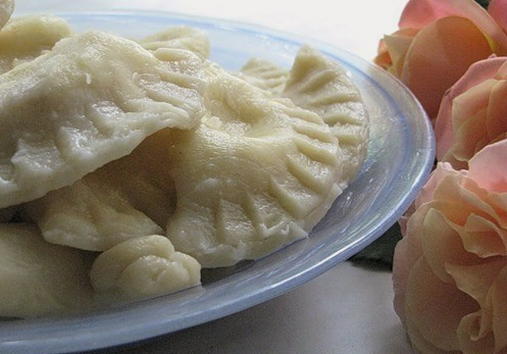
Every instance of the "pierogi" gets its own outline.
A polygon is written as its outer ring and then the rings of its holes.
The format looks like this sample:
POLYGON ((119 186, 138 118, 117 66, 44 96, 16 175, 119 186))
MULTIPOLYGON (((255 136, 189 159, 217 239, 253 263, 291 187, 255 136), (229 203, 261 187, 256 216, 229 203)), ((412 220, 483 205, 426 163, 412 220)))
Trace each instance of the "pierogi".
POLYGON ((34 317, 80 311, 117 302, 132 301, 166 294, 199 285, 201 268, 229 267, 243 260, 256 260, 307 236, 358 173, 366 155, 368 140, 368 116, 359 92, 342 66, 306 45, 300 49, 291 68, 285 68, 258 58, 250 59, 239 72, 229 72, 210 60, 210 43, 204 31, 187 27, 171 27, 135 41, 100 31, 74 33, 63 19, 45 15, 10 19, 14 2, 0 0, 0 205, 0 284, 9 284, 0 295, 0 317, 34 317))

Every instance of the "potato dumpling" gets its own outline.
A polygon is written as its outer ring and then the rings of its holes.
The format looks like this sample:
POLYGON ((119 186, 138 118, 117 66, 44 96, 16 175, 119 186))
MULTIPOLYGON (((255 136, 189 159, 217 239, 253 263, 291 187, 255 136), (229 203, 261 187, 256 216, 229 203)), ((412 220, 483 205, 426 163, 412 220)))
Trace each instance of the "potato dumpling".
POLYGON ((4 74, 0 83, 0 181, 0 208, 36 199, 50 191, 73 183, 88 173, 109 162, 128 154, 148 136, 163 128, 172 127, 187 129, 194 127, 203 113, 202 100, 198 91, 203 81, 192 76, 172 71, 169 66, 134 42, 101 32, 88 32, 59 41, 51 51, 23 65, 18 66, 4 74))
POLYGON ((332 133, 338 138, 338 142, 344 155, 344 175, 347 180, 352 180, 358 172, 366 156, 369 132, 368 117, 367 112, 359 91, 342 67, 337 63, 327 58, 319 52, 305 45, 299 51, 290 72, 289 77, 283 92, 282 96, 290 98, 295 104, 318 114, 331 128, 332 133))
POLYGON ((210 53, 210 43, 205 33, 197 29, 185 26, 175 26, 177 27, 172 27, 141 39, 139 42, 143 47, 149 50, 156 50, 162 48, 171 48, 182 49, 190 51, 202 58, 208 58, 210 53))
MULTIPOLYGON (((130 154, 120 159, 111 162, 86 176, 72 185, 50 192, 43 197, 25 204, 24 209, 30 218, 39 226, 45 239, 49 242, 87 250, 104 251, 127 239, 140 236, 164 233, 167 221, 175 206, 175 195, 174 184, 168 172, 168 158, 167 149, 172 143, 162 131, 149 136, 130 154)), ((203 61, 187 50, 164 48, 156 50, 155 55, 185 80, 186 76, 197 77, 204 75, 199 71, 203 61)))
POLYGON ((266 60, 256 58, 252 58, 243 66, 237 76, 243 79, 253 85, 269 92, 275 95, 280 96, 285 86, 289 75, 288 71, 266 60))
POLYGON ((196 130, 164 129, 148 138, 130 155, 107 165, 86 177, 79 183, 51 193, 37 201, 28 204, 27 210, 40 227, 48 241, 87 249, 104 250, 125 239, 149 234, 151 225, 146 216, 163 228, 167 227, 167 234, 177 249, 194 257, 206 267, 228 266, 244 259, 256 259, 307 235, 308 231, 317 223, 346 184, 342 175, 342 162, 338 144, 329 127, 314 113, 297 107, 289 99, 273 97, 215 66, 210 66, 203 101, 207 112, 196 130), (158 186, 151 195, 143 195, 135 202, 132 197, 134 188, 126 187, 134 180, 140 181, 139 186, 158 186), (108 219, 114 214, 118 220, 127 220, 123 225, 108 219), (144 204, 138 200, 147 200, 144 204))
POLYGON ((197 130, 172 132, 168 166, 175 183, 177 198, 177 206, 168 223, 167 234, 177 249, 194 257, 205 267, 229 266, 243 259, 256 259, 307 235, 308 231, 318 222, 344 187, 342 177, 342 163, 338 145, 329 128, 318 115, 296 106, 288 99, 274 98, 244 81, 219 70, 210 80, 204 95, 204 101, 207 112, 197 130))
POLYGON ((160 132, 144 140, 131 154, 109 163, 70 186, 56 190, 37 200, 25 204, 24 209, 26 213, 39 226, 45 239, 49 242, 87 250, 104 251, 127 239, 147 235, 163 233, 169 216, 173 211, 176 203, 174 185, 167 172, 167 155, 165 151, 170 142, 159 139, 160 132))
POLYGON ((33 317, 78 311, 171 293, 200 284, 201 265, 207 268, 230 266, 240 261, 257 259, 308 235, 356 174, 364 159, 368 137, 368 118, 359 92, 339 65, 307 46, 300 50, 290 71, 262 59, 251 59, 238 73, 230 74, 209 60, 210 46, 207 36, 199 30, 183 26, 169 28, 134 42, 99 30, 74 35, 65 20, 51 16, 28 16, 10 20, 14 1, 0 0, 0 181, 0 317, 33 317), (12 223, 20 218, 33 224, 12 223))
POLYGON ((119 297, 123 299, 137 299, 171 293, 200 284, 200 265, 195 259, 180 252, 176 252, 170 241, 165 237, 158 234, 131 239, 119 244, 98 256, 93 265, 90 275, 92 285, 97 292, 119 297))
POLYGON ((339 144, 340 150, 345 156, 343 163, 343 171, 345 179, 349 181, 355 177, 365 158, 369 133, 367 112, 359 91, 342 67, 337 63, 327 58, 319 52, 308 46, 303 46, 299 51, 289 72, 268 61, 256 58, 249 60, 241 70, 238 76, 255 86, 265 90, 277 96, 288 97, 298 106, 316 113, 329 125, 339 144))
POLYGON ((88 265, 80 251, 73 249, 50 244, 44 241, 39 231, 35 226, 24 224, 0 224, 0 283, 2 287, 0 294, 0 317, 34 317, 65 312, 85 311, 91 303, 92 295, 88 274, 88 265))
POLYGON ((108 189, 109 185, 102 182, 95 183, 85 178, 70 186, 51 192, 43 198, 27 204, 26 210, 33 220, 36 220, 46 241, 56 244, 64 245, 86 250, 99 251, 106 250, 129 238, 163 232, 161 228, 144 214, 131 207, 127 198, 114 188, 108 189))
POLYGON ((0 74, 8 71, 20 64, 30 61, 51 49, 60 40, 71 35, 71 29, 65 20, 54 16, 42 15, 32 15, 15 18, 8 22, 3 29, 0 30, 0 74))

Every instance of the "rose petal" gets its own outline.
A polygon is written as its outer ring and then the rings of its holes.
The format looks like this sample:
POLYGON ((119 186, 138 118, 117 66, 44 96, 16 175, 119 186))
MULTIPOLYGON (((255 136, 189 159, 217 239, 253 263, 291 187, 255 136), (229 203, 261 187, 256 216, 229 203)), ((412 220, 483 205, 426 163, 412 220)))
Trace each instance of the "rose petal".
POLYGON ((422 337, 440 349, 449 351, 454 350, 459 350, 459 344, 457 336, 457 329, 462 317, 478 310, 478 305, 472 298, 457 289, 455 285, 443 282, 433 273, 424 258, 420 258, 414 265, 409 275, 406 293, 405 311, 407 318, 410 318, 410 322, 407 322, 407 330, 409 334, 415 329, 422 337))
POLYGON ((408 27, 413 28, 422 28, 437 19, 450 16, 459 16, 471 19, 475 17, 480 18, 479 22, 483 21, 488 22, 492 21, 485 14, 483 9, 473 1, 453 0, 448 0, 444 1, 440 0, 409 0, 405 7, 400 18, 399 25, 400 28, 408 27))
POLYGON ((504 140, 487 146, 477 153, 473 158, 469 160, 469 177, 478 183, 478 185, 483 188, 493 192, 507 192, 507 175, 505 172, 505 167, 507 164, 507 140, 504 140))
POLYGON ((490 142, 498 136, 507 132, 507 104, 506 100, 507 94, 507 81, 503 80, 497 81, 495 79, 495 84, 491 89, 487 114, 486 127, 488 135, 488 143, 490 142))
MULTIPOLYGON (((421 239, 422 233, 422 226, 428 210, 433 206, 433 203, 427 203, 417 208, 406 220, 406 229, 403 235, 403 239, 396 245, 393 260, 394 309, 402 321, 405 322, 405 297, 408 275, 417 260, 423 255, 423 251, 421 239)), ((441 202, 439 206, 447 209, 449 205, 445 206, 441 202)))
POLYGON ((507 193, 501 193, 491 192, 481 187, 471 178, 464 178, 461 185, 464 189, 473 194, 487 205, 487 209, 481 209, 488 215, 487 219, 493 222, 502 229, 507 229, 507 193))
POLYGON ((446 161, 444 157, 447 152, 451 147, 454 141, 454 136, 452 122, 452 112, 453 92, 452 88, 446 91, 441 102, 437 116, 434 125, 435 129, 434 130, 436 142, 436 157, 438 161, 446 161))
POLYGON ((386 45, 385 44, 384 40, 380 40, 379 42, 378 49, 378 53, 376 57, 374 59, 374 63, 378 65, 384 69, 388 69, 392 64, 392 61, 390 56, 386 45))
POLYGON ((466 72, 455 85, 453 85, 449 92, 450 99, 453 99, 469 89, 479 84, 488 79, 500 79, 502 78, 497 76, 500 69, 504 67, 506 63, 506 57, 498 57, 494 55, 486 59, 473 63, 466 72))
POLYGON ((493 327, 493 331, 495 340, 495 353, 507 347, 507 271, 507 267, 504 267, 498 276, 492 288, 493 327))
POLYGON ((399 25, 400 28, 406 28, 404 27, 420 29, 437 19, 444 17, 458 15, 452 11, 456 12, 462 4, 455 4, 460 1, 449 1, 427 0, 409 0, 405 7, 400 18, 399 25))
POLYGON ((446 264, 445 268, 448 273, 454 280, 457 287, 477 301, 482 308, 486 307, 487 298, 489 289, 494 283, 499 273, 507 264, 507 259, 502 258, 478 264, 470 265, 446 264))
POLYGON ((486 332, 481 335, 477 334, 482 330, 483 316, 482 311, 478 311, 463 317, 457 330, 457 332, 461 350, 466 354, 489 354, 494 352, 494 338, 492 332, 486 332))
POLYGON ((388 51, 392 64, 389 70, 393 74, 398 77, 401 75, 402 70, 405 56, 413 40, 413 36, 404 35, 402 31, 398 31, 393 34, 384 36, 384 41, 388 51))
MULTIPOLYGON (((453 279, 446 269, 446 263, 465 265, 480 262, 478 257, 468 252, 464 249, 462 241, 459 235, 451 225, 452 224, 438 209, 430 208, 425 217, 420 232, 422 233, 421 242, 425 260, 432 270, 432 271, 442 282, 452 283, 453 279)), ((438 202, 434 201, 428 205, 428 207, 438 202)))
POLYGON ((487 198, 488 202, 495 210, 497 214, 497 223, 503 230, 507 229, 507 193, 490 193, 487 198))
POLYGON ((419 32, 414 38, 411 46, 406 55, 401 79, 412 91, 421 102, 430 117, 436 117, 440 102, 446 90, 454 84, 466 71, 471 64, 492 54, 490 47, 486 38, 478 28, 469 20, 459 17, 445 17, 430 24, 419 32))
POLYGON ((459 354, 460 352, 453 351, 451 352, 437 348, 437 347, 427 340, 418 332, 416 327, 413 322, 409 317, 407 320, 407 328, 410 328, 410 331, 408 331, 409 338, 413 348, 419 353, 430 354, 459 354))
MULTIPOLYGON (((507 225, 507 216, 504 211, 500 214, 493 206, 495 205, 487 191, 481 188, 470 178, 459 175, 447 174, 434 189, 433 201, 428 203, 431 207, 441 212, 449 226, 453 228, 460 236, 468 251, 476 254, 481 257, 485 257, 493 255, 505 255, 506 239, 505 229, 507 225), (485 237, 489 233, 490 237, 485 237), (480 234, 483 238, 478 238, 480 234)), ((437 248, 440 241, 435 240, 435 244, 428 249, 437 248)), ((436 236, 439 231, 434 231, 436 236)), ((431 236, 427 241, 431 240, 431 236)))
POLYGON ((487 144, 487 140, 484 134, 484 123, 486 115, 486 109, 477 114, 477 116, 472 117, 467 121, 465 122, 455 130, 455 134, 456 138, 455 143, 443 158, 443 160, 450 162, 455 168, 466 169, 468 160, 473 157, 477 150, 475 149, 479 146, 483 146, 487 144))
POLYGON ((459 175, 447 175, 435 189, 433 196, 435 201, 433 205, 444 214, 446 218, 455 224, 464 226, 467 220, 468 215, 472 214, 476 214, 494 222, 497 215, 494 209, 481 197, 485 197, 479 194, 472 188, 474 181, 469 178, 466 178, 459 175))
POLYGON ((400 228, 400 232, 403 238, 405 236, 407 228, 407 224, 409 216, 413 214, 414 210, 413 205, 410 206, 406 213, 406 214, 401 217, 398 221, 399 226, 400 228))
MULTIPOLYGON (((458 124, 453 123, 454 127, 455 143, 448 152, 444 155, 443 160, 449 161, 455 168, 467 169, 467 163, 469 159, 475 155, 476 151, 485 146, 488 142, 485 134, 486 132, 484 128, 487 112, 485 106, 482 106, 480 110, 473 115, 466 116, 467 120, 463 121, 458 124)), ((457 106, 455 103, 453 107, 457 106)))
POLYGON ((496 73, 494 78, 498 79, 499 80, 503 80, 507 79, 507 58, 503 57, 504 61, 503 65, 499 68, 497 73, 496 73))
POLYGON ((410 0, 407 4, 401 16, 399 24, 400 29, 405 27, 420 29, 428 25, 432 22, 438 19, 451 16, 457 16, 469 19, 485 34, 492 38, 493 42, 496 42, 502 52, 507 46, 507 39, 500 26, 493 19, 493 15, 499 17, 503 16, 502 11, 498 11, 493 8, 491 16, 482 7, 472 0, 410 0))
POLYGON ((464 205, 460 201, 442 200, 435 200, 426 204, 442 213, 449 222, 449 225, 458 225, 465 224, 468 212, 474 209, 469 206, 470 205, 466 205, 467 209, 464 209, 464 205))
POLYGON ((495 77, 495 75, 506 62, 506 58, 502 57, 493 57, 488 59, 479 61, 471 65, 464 75, 446 92, 442 101, 438 115, 435 124, 435 134, 437 142, 437 159, 442 161, 444 155, 450 148, 454 142, 453 126, 452 119, 452 106, 454 99, 473 87, 488 79, 495 77))
POLYGON ((452 122, 454 130, 482 111, 485 111, 488 106, 492 89, 494 88, 498 81, 493 79, 487 79, 482 82, 470 88, 466 91, 455 98, 453 101, 452 109, 453 113, 452 122))
POLYGON ((434 192, 437 187, 446 176, 453 174, 462 174, 462 173, 455 171, 449 163, 438 163, 437 167, 431 174, 429 179, 425 185, 421 190, 414 204, 417 209, 419 206, 432 200, 434 192))
POLYGON ((501 255, 503 256, 507 255, 507 232, 496 225, 492 222, 474 214, 468 216, 467 221, 460 234, 464 247, 467 251, 477 255, 483 258, 501 255))
POLYGON ((405 297, 408 275, 414 264, 422 255, 422 247, 420 239, 420 235, 418 230, 422 224, 426 213, 429 207, 424 206, 420 208, 408 218, 406 226, 406 231, 402 240, 396 245, 393 260, 393 276, 394 298, 393 302, 395 311, 403 322, 405 319, 404 311, 405 297))
POLYGON ((488 8, 488 12, 490 15, 505 32, 507 32, 507 2, 504 0, 490 0, 488 8))

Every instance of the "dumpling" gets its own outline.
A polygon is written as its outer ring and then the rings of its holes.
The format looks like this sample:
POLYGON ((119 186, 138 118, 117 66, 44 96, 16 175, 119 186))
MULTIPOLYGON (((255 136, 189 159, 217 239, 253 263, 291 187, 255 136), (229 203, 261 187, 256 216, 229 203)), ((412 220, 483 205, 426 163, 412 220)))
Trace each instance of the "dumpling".
POLYGON ((169 215, 174 211, 176 203, 176 195, 173 181, 168 172, 168 164, 167 149, 172 143, 168 138, 165 132, 170 129, 165 129, 149 137, 141 144, 131 154, 109 164, 84 178, 97 184, 101 183, 110 190, 118 190, 127 198, 132 207, 146 215, 158 225, 165 229, 169 215))
POLYGON ((167 158, 165 151, 170 142, 160 141, 159 132, 145 140, 129 155, 109 163, 70 186, 50 192, 44 197, 25 204, 24 209, 30 218, 39 226, 45 239, 49 242, 87 250, 104 251, 128 239, 141 236, 163 233, 169 216, 173 211, 176 203, 174 185, 166 170, 167 158))
MULTIPOLYGON (((53 192, 37 201, 28 204, 31 215, 39 225, 48 241, 82 248, 91 233, 99 242, 90 242, 83 248, 90 249, 90 244, 106 249, 123 238, 135 237, 135 233, 122 233, 121 223, 108 222, 110 214, 99 211, 103 208, 135 216, 129 219, 129 224, 147 225, 145 215, 161 226, 167 226, 167 233, 178 251, 190 254, 207 267, 227 266, 244 259, 256 259, 307 235, 308 231, 318 222, 345 185, 341 175, 341 159, 338 145, 328 126, 315 114, 297 107, 287 99, 274 98, 216 68, 210 68, 210 76, 204 99, 207 111, 197 130, 187 131, 164 129, 146 139, 132 154, 105 166, 82 180, 88 192, 93 198, 73 196, 70 190, 80 191, 77 185, 66 187, 68 198, 60 191, 53 192), (141 190, 153 190, 152 196, 142 195, 137 199, 148 201, 144 204, 133 201, 132 194, 137 188, 129 183, 136 176, 140 186, 150 186, 141 190), (100 209, 94 200, 102 203, 100 209)), ((148 227, 141 230, 133 228, 140 235, 150 232, 148 227)))
POLYGON ((200 284, 200 265, 194 258, 176 251, 167 237, 156 235, 150 235, 129 240, 119 244, 98 256, 93 264, 90 275, 91 283, 98 294, 104 294, 112 297, 116 296, 122 299, 135 300, 174 292, 200 284))
POLYGON ((32 219, 36 220, 46 241, 56 244, 64 245, 86 250, 99 251, 106 250, 129 238, 163 232, 161 228, 147 216, 133 208, 127 198, 116 189, 108 190, 105 184, 81 180, 70 186, 51 192, 43 198, 30 203, 26 208, 32 219))
POLYGON ((44 241, 36 227, 25 224, 0 224, 0 284, 2 284, 0 295, 0 317, 34 317, 65 312, 72 312, 83 311, 91 305, 92 291, 88 277, 89 266, 81 253, 77 250, 50 244, 44 241))
POLYGON ((158 49, 151 51, 154 56, 165 64, 170 71, 181 74, 183 78, 190 77, 201 80, 204 84, 200 88, 204 88, 207 77, 209 64, 208 62, 192 52, 188 50, 177 48, 158 48, 158 49))
POLYGON ((345 156, 344 161, 344 174, 345 180, 350 181, 355 177, 365 157, 368 143, 368 115, 360 93, 346 73, 336 62, 328 59, 319 52, 305 45, 299 51, 289 73, 285 70, 270 62, 260 59, 251 59, 241 70, 238 76, 251 84, 275 95, 290 98, 296 105, 316 113, 331 127, 333 134, 337 137, 341 150, 345 156))
POLYGON ((40 16, 31 15, 12 19, 0 32, 0 73, 7 72, 17 65, 32 60, 51 48, 61 39, 71 35, 71 29, 65 20, 57 17, 44 15, 40 16))
POLYGON ((319 52, 305 45, 299 51, 290 72, 289 77, 283 92, 282 96, 290 98, 295 104, 318 114, 331 128, 332 133, 338 138, 338 142, 345 157, 343 163, 343 172, 346 179, 350 181, 355 177, 363 162, 366 154, 369 133, 367 112, 359 91, 339 64, 327 58, 319 52))
POLYGON ((88 173, 109 162, 128 154, 148 136, 163 128, 172 127, 187 129, 194 127, 203 113, 202 100, 199 91, 203 84, 201 79, 170 70, 169 66, 134 42, 100 32, 90 32, 62 40, 49 52, 2 75, 0 83, 0 172, 0 208, 36 199, 50 191, 73 183, 88 173))
POLYGON ((14 0, 0 0, 0 28, 2 28, 8 21, 12 14, 14 10, 14 0))
POLYGON ((241 69, 237 76, 255 86, 270 92, 275 95, 280 96, 285 86, 289 75, 288 71, 266 60, 255 58, 248 61, 241 69))
MULTIPOLYGON (((24 204, 25 213, 39 226, 45 239, 49 242, 87 250, 104 251, 127 239, 140 236, 164 233, 168 218, 175 208, 175 195, 174 184, 168 172, 167 148, 172 143, 162 131, 149 136, 130 154, 107 164, 72 185, 50 192, 42 198, 24 204)), ((155 54, 177 73, 198 77, 204 75, 198 71, 203 61, 184 49, 158 49, 155 54)))
POLYGON ((176 27, 172 27, 139 40, 139 43, 145 48, 149 50, 156 50, 162 48, 169 48, 184 49, 192 52, 202 58, 208 58, 210 53, 210 45, 209 40, 205 33, 197 29, 185 26, 178 26, 176 27))
POLYGON ((341 158, 338 145, 328 126, 316 114, 297 107, 287 99, 276 99, 243 81, 228 74, 222 73, 211 79, 204 96, 207 113, 202 119, 199 128, 194 131, 170 131, 172 144, 169 151, 171 174, 174 180, 177 194, 177 205, 174 214, 168 219, 167 234, 176 249, 194 257, 205 267, 216 267, 232 265, 243 259, 257 259, 307 235, 308 231, 320 220, 336 197, 342 191, 341 158))

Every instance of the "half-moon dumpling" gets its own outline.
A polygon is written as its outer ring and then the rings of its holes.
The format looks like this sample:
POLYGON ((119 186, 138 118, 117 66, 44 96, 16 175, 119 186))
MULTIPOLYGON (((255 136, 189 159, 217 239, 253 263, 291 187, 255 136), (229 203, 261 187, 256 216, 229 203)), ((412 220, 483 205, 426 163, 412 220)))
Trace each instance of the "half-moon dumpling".
POLYGON ((317 51, 305 45, 300 50, 296 57, 290 73, 274 64, 264 60, 255 58, 248 61, 242 69, 238 76, 253 85, 269 92, 277 96, 289 97, 295 104, 318 114, 331 128, 334 135, 338 137, 338 142, 345 156, 344 163, 344 176, 347 181, 352 180, 357 173, 365 157, 368 140, 368 119, 367 112, 358 90, 342 68, 336 63, 328 59, 317 51))
POLYGON ((158 59, 166 64, 171 71, 181 74, 183 78, 190 77, 202 80, 204 84, 207 76, 207 69, 210 65, 208 62, 192 52, 184 49, 176 48, 160 48, 151 52, 158 59))
POLYGON ((176 249, 194 257, 205 267, 216 267, 232 265, 241 260, 259 258, 301 238, 319 221, 336 197, 342 191, 341 162, 338 145, 328 126, 316 114, 293 105, 288 99, 276 99, 240 79, 226 73, 222 73, 211 79, 204 96, 207 113, 196 131, 173 131, 170 140, 174 143, 170 148, 170 170, 175 183, 177 198, 176 212, 169 218, 167 233, 176 249))
MULTIPOLYGON (((25 204, 24 209, 30 218, 39 226, 45 239, 49 242, 87 250, 104 251, 129 238, 162 233, 166 226, 169 216, 175 208, 175 194, 174 185, 166 167, 168 163, 167 149, 171 142, 162 131, 149 136, 130 154, 107 164, 73 184, 51 192, 43 197, 25 204)), ((203 76, 199 71, 203 63, 197 56, 186 50, 164 48, 156 51, 155 55, 181 75, 203 76)))
POLYGON ((45 239, 49 242, 87 250, 104 251, 128 239, 141 236, 163 233, 169 216, 173 211, 176 203, 174 185, 167 171, 167 148, 172 142, 159 139, 160 133, 156 133, 145 140, 130 154, 118 160, 111 162, 71 185, 51 192, 39 199, 25 204, 24 209, 28 215, 39 227, 45 239))
POLYGON ((8 22, 4 28, 0 30, 0 74, 10 70, 15 66, 34 59, 39 56, 44 52, 51 49, 60 39, 70 36, 71 30, 65 20, 57 17, 44 15, 40 16, 36 15, 15 18, 8 22))
POLYGON ((266 60, 256 58, 252 58, 243 66, 237 76, 255 86, 270 92, 276 96, 280 96, 285 86, 289 75, 288 71, 266 60))
POLYGON ((165 236, 152 235, 126 240, 98 256, 93 265, 90 274, 91 283, 98 294, 104 294, 132 300, 155 296, 174 292, 200 284, 200 272, 201 268, 198 262, 190 256, 176 251, 169 240, 165 236))
POLYGON ((36 227, 25 224, 0 224, 0 283, 2 287, 0 293, 0 317, 34 317, 65 312, 84 311, 91 303, 91 288, 88 276, 89 267, 81 253, 77 250, 50 244, 44 241, 36 227))
POLYGON ((197 29, 185 26, 178 26, 176 27, 172 27, 139 40, 139 43, 145 48, 149 50, 156 50, 162 48, 167 48, 184 49, 192 52, 202 58, 208 58, 210 53, 210 45, 209 40, 205 33, 197 29))
POLYGON ((147 216, 132 207, 129 201, 119 190, 107 189, 108 185, 99 181, 98 183, 86 179, 78 181, 71 186, 62 188, 49 193, 44 197, 28 204, 26 209, 33 220, 37 222, 46 241, 56 244, 64 245, 85 250, 100 251, 106 250, 129 238, 163 232, 161 228, 147 216))
POLYGON ((201 96, 198 92, 202 84, 201 79, 170 70, 170 66, 158 59, 134 42, 100 32, 90 32, 61 40, 51 51, 2 75, 0 86, 0 173, 0 208, 39 198, 48 192, 73 183, 88 173, 109 162, 128 154, 148 136, 163 128, 172 127, 187 129, 194 127, 203 113, 201 96))
POLYGON ((292 67, 282 96, 288 97, 297 105, 316 113, 330 126, 333 133, 337 138, 341 149, 344 155, 343 168, 344 177, 349 181, 354 178, 361 166, 366 154, 369 133, 367 111, 358 90, 342 67, 337 63, 328 59, 319 52, 305 45, 299 50, 292 67))
POLYGON ((14 0, 0 0, 0 29, 7 23, 11 16, 14 10, 14 0))

